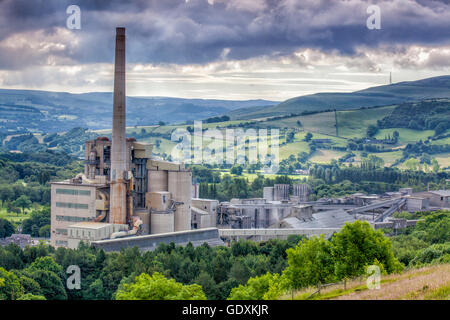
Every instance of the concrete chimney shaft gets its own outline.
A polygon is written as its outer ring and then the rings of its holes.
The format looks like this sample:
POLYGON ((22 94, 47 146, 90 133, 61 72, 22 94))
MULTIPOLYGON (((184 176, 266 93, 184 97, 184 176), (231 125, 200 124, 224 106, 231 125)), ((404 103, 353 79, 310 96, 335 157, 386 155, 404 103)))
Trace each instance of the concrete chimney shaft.
POLYGON ((109 222, 116 224, 126 224, 127 216, 125 173, 126 173, 126 107, 125 100, 126 96, 125 83, 125 28, 116 28, 115 68, 114 77, 113 119, 112 138, 111 163, 111 184, 110 207, 110 213, 109 222))

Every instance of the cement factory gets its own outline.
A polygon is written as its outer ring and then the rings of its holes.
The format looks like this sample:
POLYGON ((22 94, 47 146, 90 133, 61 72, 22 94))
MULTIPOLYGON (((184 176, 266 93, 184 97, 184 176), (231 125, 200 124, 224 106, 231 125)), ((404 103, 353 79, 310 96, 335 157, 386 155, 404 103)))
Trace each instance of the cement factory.
MULTIPOLYGON (((72 179, 53 183, 51 189, 51 245, 76 248, 81 240, 92 242, 107 239, 127 239, 131 236, 178 233, 191 230, 192 174, 181 164, 152 159, 152 145, 139 143, 134 139, 126 139, 125 42, 125 28, 116 28, 116 39, 114 85, 112 142, 105 136, 85 143, 85 170, 72 179)), ((193 235, 188 234, 187 239, 192 241, 191 237, 199 237, 198 233, 193 235)), ((200 231, 202 235, 208 236, 208 232, 200 231)))
POLYGON ((153 145, 138 142, 133 138, 126 138, 126 127, 125 28, 116 28, 112 140, 106 137, 100 137, 85 143, 85 160, 84 171, 71 179, 51 184, 51 244, 56 247, 77 248, 81 240, 110 251, 136 246, 142 250, 153 250, 161 242, 168 243, 201 245, 205 242, 212 246, 221 245, 225 242, 242 238, 256 240, 264 240, 272 238, 285 238, 291 234, 314 235, 323 234, 330 235, 340 229, 344 224, 358 219, 368 221, 376 228, 383 227, 397 229, 416 224, 416 220, 392 219, 392 213, 404 210, 408 211, 431 210, 450 207, 450 194, 448 190, 429 191, 416 194, 409 187, 381 195, 356 194, 344 198, 309 201, 310 188, 307 184, 288 185, 280 184, 264 188, 263 198, 251 199, 232 199, 228 202, 198 198, 191 171, 181 163, 163 161, 152 157, 153 145))

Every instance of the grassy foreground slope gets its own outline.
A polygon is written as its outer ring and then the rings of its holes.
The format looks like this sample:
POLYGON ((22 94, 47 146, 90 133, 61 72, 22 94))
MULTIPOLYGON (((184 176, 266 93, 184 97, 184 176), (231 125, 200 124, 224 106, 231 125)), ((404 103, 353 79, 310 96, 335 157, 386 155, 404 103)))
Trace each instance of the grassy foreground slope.
MULTIPOLYGON (((294 295, 294 300, 303 300, 307 299, 320 300, 326 300, 330 299, 341 300, 450 300, 450 264, 440 264, 406 271, 400 274, 396 274, 381 276, 380 289, 368 289, 367 285, 365 280, 355 280, 348 282, 345 290, 343 284, 338 284, 322 289, 320 295, 315 294, 311 298, 311 294, 317 290, 316 288, 309 288, 299 292, 294 295)), ((280 299, 291 299, 291 296, 285 295, 280 299)))

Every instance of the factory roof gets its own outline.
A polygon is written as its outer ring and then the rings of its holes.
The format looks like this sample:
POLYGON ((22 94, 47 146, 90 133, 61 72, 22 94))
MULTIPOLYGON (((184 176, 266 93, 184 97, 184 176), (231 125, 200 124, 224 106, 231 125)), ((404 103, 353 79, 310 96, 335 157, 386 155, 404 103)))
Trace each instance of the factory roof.
POLYGON ((109 186, 107 184, 93 183, 75 183, 70 181, 70 179, 68 180, 51 182, 51 184, 66 185, 70 185, 84 187, 105 187, 109 186))
POLYGON ((430 193, 438 195, 443 197, 447 197, 450 196, 450 190, 436 190, 432 191, 429 191, 430 193))
POLYGON ((192 198, 192 200, 200 201, 211 202, 218 202, 218 200, 212 199, 196 198, 192 198))
POLYGON ((352 222, 356 220, 352 215, 341 209, 336 210, 323 211, 313 214, 313 220, 304 222, 299 219, 295 217, 286 218, 284 221, 291 225, 294 228, 336 228, 344 226, 346 222, 352 222))
POLYGON ((69 226, 69 228, 75 228, 92 229, 99 229, 112 225, 107 223, 93 222, 80 222, 69 226))
POLYGON ((198 214, 203 215, 209 215, 209 212, 203 210, 195 207, 193 205, 191 208, 191 212, 192 211, 198 214))

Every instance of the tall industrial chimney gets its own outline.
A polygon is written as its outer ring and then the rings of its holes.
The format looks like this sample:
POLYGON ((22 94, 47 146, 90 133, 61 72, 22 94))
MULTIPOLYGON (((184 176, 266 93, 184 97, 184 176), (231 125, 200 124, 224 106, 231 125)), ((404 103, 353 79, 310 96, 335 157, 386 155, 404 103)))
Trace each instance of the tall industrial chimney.
POLYGON ((115 70, 114 77, 113 120, 112 138, 111 173, 110 215, 109 222, 115 224, 127 224, 127 215, 126 188, 125 178, 126 168, 126 132, 125 128, 126 112, 125 97, 126 99, 125 82, 125 28, 116 28, 115 70))

